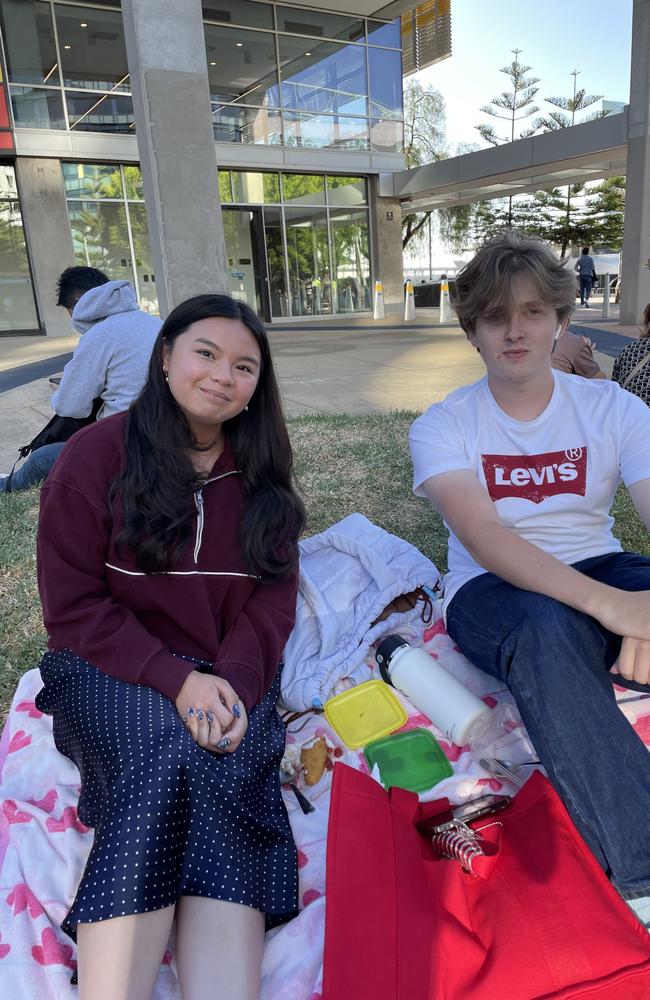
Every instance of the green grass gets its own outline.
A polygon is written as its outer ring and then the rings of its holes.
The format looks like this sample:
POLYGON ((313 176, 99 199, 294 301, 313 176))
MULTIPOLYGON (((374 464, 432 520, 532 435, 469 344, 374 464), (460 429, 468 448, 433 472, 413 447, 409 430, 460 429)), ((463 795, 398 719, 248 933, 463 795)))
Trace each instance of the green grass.
MULTIPOLYGON (((413 496, 411 489, 411 466, 407 443, 408 427, 417 414, 401 411, 388 415, 344 416, 307 416, 288 421, 296 458, 296 470, 308 510, 307 534, 317 533, 356 510, 376 523, 414 544, 434 562, 442 572, 446 569, 446 533, 440 519, 427 502, 413 496)), ((0 715, 5 714, 21 673, 37 664, 46 642, 40 614, 36 582, 35 539, 38 509, 38 489, 0 498, 0 715)), ((612 510, 616 520, 615 533, 626 548, 650 556, 650 536, 635 511, 625 488, 618 490, 612 510)))

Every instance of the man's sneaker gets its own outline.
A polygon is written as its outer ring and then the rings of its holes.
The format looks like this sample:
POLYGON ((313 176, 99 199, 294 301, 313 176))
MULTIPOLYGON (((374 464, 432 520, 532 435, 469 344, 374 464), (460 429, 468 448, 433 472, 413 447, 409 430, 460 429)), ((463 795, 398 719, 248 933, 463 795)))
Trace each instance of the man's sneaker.
POLYGON ((588 302, 585 303, 585 308, 590 308, 590 307, 588 302))

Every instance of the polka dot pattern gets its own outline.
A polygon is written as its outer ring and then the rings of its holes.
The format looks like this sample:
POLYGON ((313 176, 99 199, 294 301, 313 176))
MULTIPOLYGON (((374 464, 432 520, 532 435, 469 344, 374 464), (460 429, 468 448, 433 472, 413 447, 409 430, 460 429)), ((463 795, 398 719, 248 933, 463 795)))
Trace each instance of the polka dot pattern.
MULTIPOLYGON (((174 904, 181 895, 194 895, 240 903, 264 911, 268 928, 292 917, 298 908, 297 854, 280 792, 279 766, 284 746, 284 728, 275 707, 279 694, 279 672, 269 693, 251 713, 247 732, 236 753, 217 756, 197 746, 185 729, 172 702, 149 686, 130 684, 111 677, 68 650, 46 653, 40 667, 45 686, 36 699, 38 709, 53 715, 53 734, 57 749, 77 765, 82 779, 78 811, 81 821, 95 830, 93 846, 73 905, 61 927, 74 938, 77 923, 99 921, 121 915, 149 912, 174 904)), ((198 662, 198 668, 209 671, 209 665, 198 662)))

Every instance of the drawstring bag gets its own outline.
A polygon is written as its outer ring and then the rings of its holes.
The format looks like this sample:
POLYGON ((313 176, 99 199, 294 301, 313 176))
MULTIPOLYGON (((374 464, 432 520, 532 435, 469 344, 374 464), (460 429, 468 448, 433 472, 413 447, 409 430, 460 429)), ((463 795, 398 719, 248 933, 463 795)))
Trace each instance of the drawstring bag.
POLYGON ((431 817, 448 818, 448 800, 420 804, 417 795, 395 787, 388 794, 375 780, 340 763, 334 767, 327 849, 326 916, 323 1000, 578 1000, 644 1000, 650 996, 650 936, 614 888, 576 830, 558 796, 542 773, 536 771, 506 809, 473 822, 486 854, 474 860, 472 875, 460 863, 434 851, 432 837, 419 832, 415 824, 431 817))

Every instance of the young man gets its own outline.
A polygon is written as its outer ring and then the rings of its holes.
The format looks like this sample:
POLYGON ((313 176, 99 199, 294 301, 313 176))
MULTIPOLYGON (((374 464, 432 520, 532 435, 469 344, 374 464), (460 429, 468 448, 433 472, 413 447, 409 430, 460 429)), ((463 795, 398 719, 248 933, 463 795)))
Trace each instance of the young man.
POLYGON ((589 302, 595 271, 595 266, 593 258, 589 253, 589 246, 582 247, 582 254, 575 266, 575 271, 578 272, 579 279, 580 295, 581 305, 589 309, 589 302))
POLYGON ((622 478, 643 521, 650 526, 650 408, 611 381, 579 379, 551 369, 551 348, 570 318, 575 280, 546 243, 508 231, 483 247, 457 278, 455 307, 462 327, 484 361, 488 374, 477 383, 458 389, 415 420, 410 433, 415 493, 429 497, 449 528, 449 573, 445 579, 444 606, 449 634, 473 663, 509 686, 543 764, 589 846, 644 922, 650 922, 650 754, 615 704, 613 681, 650 694, 650 559, 623 551, 611 532, 610 506, 622 478))
MULTIPOLYGON (((103 400, 96 419, 126 410, 139 393, 144 383, 154 342, 162 321, 139 310, 132 285, 126 280, 110 281, 104 273, 94 268, 78 266, 66 269, 57 282, 57 304, 67 310, 77 331, 82 335, 71 359, 65 367, 59 388, 52 395, 51 403, 55 412, 62 417, 84 418, 91 414, 95 398, 103 400)), ((11 493, 30 487, 45 479, 66 442, 56 442, 34 450, 11 478, 11 493)), ((8 477, 0 478, 0 493, 7 491, 8 477)))

